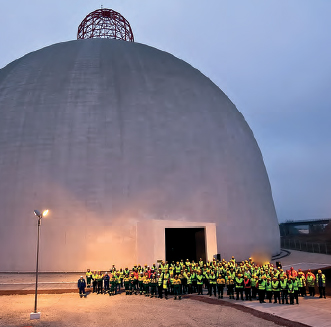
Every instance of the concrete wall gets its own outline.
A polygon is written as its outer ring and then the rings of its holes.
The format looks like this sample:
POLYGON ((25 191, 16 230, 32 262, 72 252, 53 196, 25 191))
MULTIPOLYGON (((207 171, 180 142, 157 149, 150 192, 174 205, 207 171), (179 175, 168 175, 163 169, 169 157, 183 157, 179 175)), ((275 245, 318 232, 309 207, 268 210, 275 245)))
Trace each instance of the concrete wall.
POLYGON ((136 246, 134 227, 139 220, 161 220, 216 223, 218 251, 226 258, 245 259, 257 251, 262 251, 268 257, 279 252, 279 229, 270 186, 262 156, 253 134, 240 112, 219 88, 193 67, 169 54, 141 44, 107 39, 92 39, 59 43, 29 54, 9 64, 0 71, 0 247, 7 250, 0 252, 0 271, 16 271, 35 270, 36 219, 33 214, 34 209, 50 209, 50 217, 42 223, 41 265, 43 270, 72 270, 85 266, 101 266, 109 257, 109 263, 129 253, 134 263, 139 259, 131 255, 136 246))

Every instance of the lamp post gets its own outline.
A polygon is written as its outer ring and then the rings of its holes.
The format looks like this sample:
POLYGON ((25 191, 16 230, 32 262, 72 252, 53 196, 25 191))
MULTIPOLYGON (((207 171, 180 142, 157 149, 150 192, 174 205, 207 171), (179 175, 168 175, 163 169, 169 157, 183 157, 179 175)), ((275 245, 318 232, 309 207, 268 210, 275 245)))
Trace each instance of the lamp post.
POLYGON ((47 215, 48 214, 48 210, 44 210, 41 214, 38 210, 34 210, 34 214, 38 217, 38 228, 37 247, 36 266, 36 278, 35 293, 35 297, 34 312, 30 314, 30 319, 40 319, 40 312, 37 312, 37 296, 38 280, 39 260, 39 245, 40 233, 41 219, 47 215))

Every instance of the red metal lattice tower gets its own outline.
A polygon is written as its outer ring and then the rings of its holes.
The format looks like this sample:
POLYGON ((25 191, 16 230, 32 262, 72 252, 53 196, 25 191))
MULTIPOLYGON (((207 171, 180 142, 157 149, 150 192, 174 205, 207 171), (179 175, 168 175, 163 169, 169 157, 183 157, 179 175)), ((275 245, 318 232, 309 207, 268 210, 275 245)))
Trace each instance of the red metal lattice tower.
POLYGON ((78 28, 77 39, 100 38, 108 38, 119 39, 134 42, 134 38, 131 27, 128 21, 120 14, 114 10, 102 8, 94 11, 87 15, 81 23, 78 28))

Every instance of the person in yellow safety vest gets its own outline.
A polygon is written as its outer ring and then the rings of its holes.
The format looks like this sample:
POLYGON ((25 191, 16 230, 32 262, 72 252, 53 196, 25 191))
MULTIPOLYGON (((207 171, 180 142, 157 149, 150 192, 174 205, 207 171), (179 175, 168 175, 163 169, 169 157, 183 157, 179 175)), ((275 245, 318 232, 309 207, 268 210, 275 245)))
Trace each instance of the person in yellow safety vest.
POLYGON ((242 277, 242 274, 239 273, 237 277, 235 279, 236 296, 236 300, 239 300, 239 293, 240 295, 241 300, 244 300, 243 296, 244 286, 244 281, 242 277))
POLYGON ((159 265, 159 269, 161 269, 162 273, 163 273, 165 269, 164 262, 165 261, 161 261, 161 263, 159 265))
POLYGON ((292 280, 294 292, 294 297, 296 301, 296 304, 299 304, 298 299, 299 290, 298 286, 298 282, 297 277, 292 277, 292 280))
POLYGON ((99 271, 97 277, 97 294, 102 294, 103 292, 103 276, 101 272, 102 271, 99 271))
POLYGON ((261 275, 258 281, 258 285, 259 301, 261 303, 265 303, 264 298, 265 300, 266 283, 266 277, 261 275))
POLYGON ((110 291, 108 292, 109 296, 114 295, 116 294, 117 282, 116 274, 114 272, 112 275, 112 279, 111 277, 110 282, 111 288, 110 286, 110 291))
POLYGON ((223 298, 223 292, 225 285, 225 278, 220 274, 217 279, 216 281, 217 285, 218 298, 223 298))
POLYGON ((254 275, 253 275, 251 279, 252 296, 252 299, 256 299, 256 297, 258 289, 257 288, 258 276, 254 275))
POLYGON ((174 273, 179 275, 181 271, 181 267, 179 262, 177 260, 176 265, 174 268, 174 273))
POLYGON ((130 271, 127 266, 124 270, 124 274, 125 276, 130 274, 130 271))
POLYGON ((150 295, 151 293, 150 297, 152 297, 150 298, 157 297, 156 292, 156 290, 158 282, 156 277, 155 274, 152 274, 150 280, 150 295))
POLYGON ((119 271, 120 279, 120 287, 123 287, 123 284, 124 272, 122 268, 121 267, 119 271))
POLYGON ((229 299, 234 299, 234 294, 235 282, 229 275, 229 277, 226 282, 228 295, 229 295, 229 299))
POLYGON ((280 297, 280 283, 277 278, 278 277, 274 277, 271 283, 272 285, 272 289, 274 296, 274 303, 277 303, 277 299, 278 299, 278 303, 281 304, 280 297))
POLYGON ((141 272, 138 278, 138 284, 139 290, 139 294, 142 295, 144 290, 144 277, 143 272, 141 272))
POLYGON ((326 298, 325 292, 326 282, 325 274, 323 274, 321 270, 318 270, 318 272, 316 276, 316 282, 318 286, 319 290, 320 297, 321 299, 324 295, 324 298, 326 298))
POLYGON ((182 270, 181 269, 181 273, 178 276, 181 281, 181 294, 186 294, 187 290, 187 269, 186 271, 182 270))
POLYGON ((168 273, 164 273, 163 276, 163 289, 165 297, 165 299, 168 299, 168 285, 170 277, 168 273))
POLYGON ((136 290, 136 284, 137 280, 135 276, 134 272, 131 272, 130 278, 129 293, 131 295, 135 293, 135 295, 137 295, 136 290))
POLYGON ((236 274, 233 268, 231 268, 229 274, 230 274, 230 278, 234 280, 236 276, 236 274))
POLYGON ((195 268, 191 273, 192 283, 192 293, 190 294, 195 293, 197 292, 197 272, 195 268))
POLYGON ((162 300, 162 296, 163 282, 163 274, 159 274, 161 273, 157 274, 157 278, 158 292, 158 298, 161 298, 162 300))
POLYGON ((93 293, 97 292, 97 277, 98 275, 96 271, 94 271, 92 275, 92 279, 93 279, 92 283, 93 289, 93 293))
POLYGON ((290 299, 290 305, 294 305, 294 289, 293 280, 291 276, 290 276, 288 280, 288 292, 290 299))
POLYGON ((283 305, 286 299, 286 304, 288 304, 288 291, 287 278, 286 280, 284 276, 281 276, 280 281, 281 296, 282 300, 282 303, 283 305))
POLYGON ((178 299, 177 298, 177 296, 180 301, 181 299, 181 280, 180 280, 178 275, 175 275, 175 277, 172 282, 172 283, 174 287, 174 300, 178 299))
POLYGON ((204 278, 201 271, 197 274, 197 281, 198 295, 203 295, 203 290, 202 288, 203 284, 203 280, 204 278))
POLYGON ((200 268, 202 268, 204 265, 204 260, 203 262, 202 258, 200 258, 198 263, 200 268))
POLYGON ((310 268, 307 273, 306 279, 309 292, 309 296, 315 297, 315 275, 311 272, 310 268))
POLYGON ((297 277, 298 281, 299 293, 302 297, 305 297, 306 295, 306 279, 303 272, 302 272, 300 268, 298 271, 298 275, 297 277))
POLYGON ((192 294, 192 285, 193 281, 192 276, 190 272, 188 272, 187 275, 187 286, 188 294, 192 294))
POLYGON ((191 263, 189 260, 190 259, 186 259, 185 265, 187 270, 190 271, 191 263))
POLYGON ((217 279, 215 274, 213 270, 211 270, 211 272, 208 278, 209 280, 209 296, 213 296, 212 295, 213 292, 215 297, 216 297, 216 281, 217 279))
POLYGON ((269 277, 268 276, 265 287, 266 291, 266 297, 269 301, 269 303, 272 303, 272 287, 271 278, 269 277))
POLYGON ((168 290, 168 294, 169 294, 173 295, 174 293, 174 284, 173 286, 174 274, 172 273, 169 274, 168 290))
POLYGON ((130 287, 131 279, 128 274, 126 274, 123 280, 124 284, 124 288, 125 288, 126 295, 129 295, 130 293, 130 287))
POLYGON ((148 276, 148 274, 146 271, 144 277, 143 281, 144 287, 144 292, 145 296, 149 296, 149 288, 150 280, 148 276))
POLYGON ((87 288, 91 287, 92 273, 89 268, 88 270, 87 268, 86 277, 86 285, 87 283, 86 287, 89 287, 87 288))

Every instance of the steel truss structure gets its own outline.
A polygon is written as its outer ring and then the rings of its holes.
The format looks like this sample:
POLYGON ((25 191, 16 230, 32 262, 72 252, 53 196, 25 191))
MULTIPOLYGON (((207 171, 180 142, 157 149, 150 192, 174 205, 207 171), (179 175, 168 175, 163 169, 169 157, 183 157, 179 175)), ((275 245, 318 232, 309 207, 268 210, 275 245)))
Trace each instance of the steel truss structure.
POLYGON ((81 23, 78 28, 77 39, 100 38, 106 38, 119 39, 134 42, 134 38, 132 30, 130 25, 128 21, 119 13, 113 10, 109 9, 102 8, 94 11, 87 15, 81 23))

